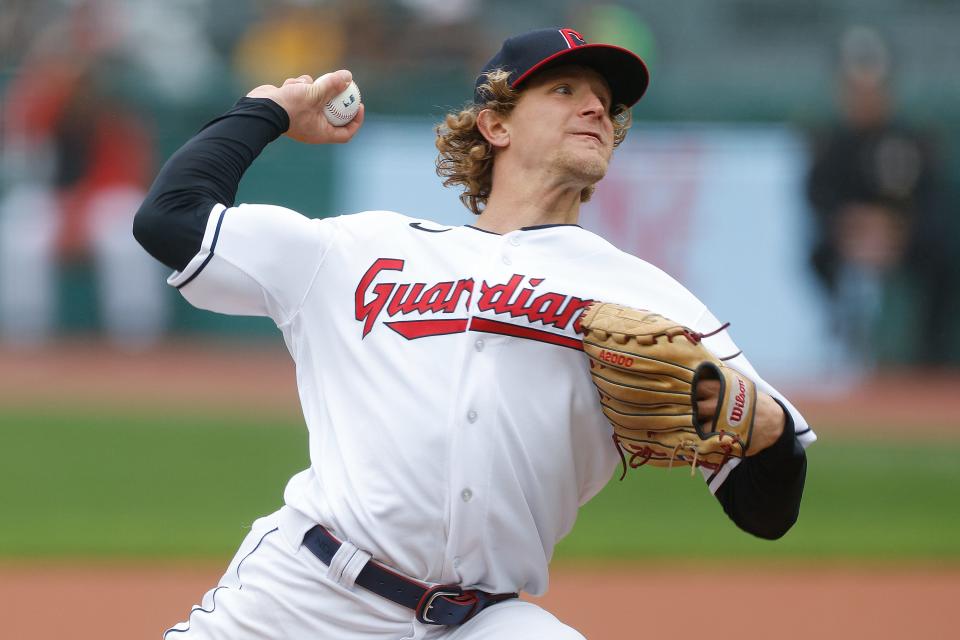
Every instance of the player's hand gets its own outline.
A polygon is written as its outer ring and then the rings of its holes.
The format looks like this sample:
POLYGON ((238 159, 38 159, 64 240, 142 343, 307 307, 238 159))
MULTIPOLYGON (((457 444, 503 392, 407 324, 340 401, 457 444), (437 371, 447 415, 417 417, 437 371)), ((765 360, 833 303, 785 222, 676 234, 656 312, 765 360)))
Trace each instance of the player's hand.
POLYGON ((314 144, 340 144, 348 142, 355 134, 364 121, 364 104, 360 105, 357 115, 350 123, 341 127, 333 126, 323 114, 324 106, 329 100, 345 90, 352 80, 352 73, 347 70, 340 70, 322 75, 315 81, 308 75, 288 79, 279 87, 271 85, 262 85, 248 93, 246 97, 257 98, 269 98, 282 107, 288 114, 290 121, 290 126, 285 135, 299 141, 314 144))
MULTIPOLYGON (((785 417, 782 407, 770 395, 757 391, 757 407, 754 420, 754 426, 749 449, 744 453, 748 456, 755 455, 772 445, 781 435, 785 426, 785 417)), ((720 382, 715 380, 703 380, 697 386, 697 411, 699 416, 710 416, 715 415, 719 398, 720 382)))

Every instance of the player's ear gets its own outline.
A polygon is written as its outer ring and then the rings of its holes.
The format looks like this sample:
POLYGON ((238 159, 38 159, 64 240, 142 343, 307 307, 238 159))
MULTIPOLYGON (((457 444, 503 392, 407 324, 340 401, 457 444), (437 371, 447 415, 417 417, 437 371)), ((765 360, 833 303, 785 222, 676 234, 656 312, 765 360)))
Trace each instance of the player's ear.
POLYGON ((510 138, 508 129, 505 125, 504 116, 491 109, 483 109, 477 116, 477 128, 490 145, 496 148, 502 148, 508 146, 510 138))

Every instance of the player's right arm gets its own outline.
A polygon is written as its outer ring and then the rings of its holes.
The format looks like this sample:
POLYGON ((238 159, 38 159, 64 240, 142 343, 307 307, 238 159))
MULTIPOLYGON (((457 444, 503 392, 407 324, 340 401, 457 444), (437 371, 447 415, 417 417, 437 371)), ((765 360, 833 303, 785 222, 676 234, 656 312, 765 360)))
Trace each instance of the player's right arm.
POLYGON ((308 75, 289 79, 279 87, 264 85, 253 90, 225 114, 210 122, 166 162, 134 220, 134 235, 150 254, 177 272, 169 280, 196 306, 228 313, 270 315, 279 323, 288 318, 310 281, 332 229, 282 207, 255 205, 233 206, 241 176, 267 144, 284 134, 307 143, 340 143, 348 141, 363 123, 363 107, 355 120, 345 127, 333 127, 322 114, 325 102, 348 86, 351 78, 347 70, 324 75, 314 83, 308 75))

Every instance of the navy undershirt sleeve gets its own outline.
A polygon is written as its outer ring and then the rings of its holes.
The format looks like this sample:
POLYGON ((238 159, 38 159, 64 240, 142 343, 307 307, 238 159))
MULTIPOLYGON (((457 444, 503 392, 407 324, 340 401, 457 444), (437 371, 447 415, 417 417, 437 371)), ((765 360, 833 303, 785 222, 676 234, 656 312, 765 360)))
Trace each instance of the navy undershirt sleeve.
POLYGON ((743 459, 714 494, 727 514, 740 529, 762 538, 775 539, 782 537, 792 526, 798 518, 806 472, 806 455, 803 447, 795 435, 794 423, 790 412, 784 407, 786 422, 782 435, 773 445, 757 454, 743 459))
POLYGON ((183 270, 200 249, 210 212, 217 203, 232 207, 242 175, 265 147, 289 128, 289 117, 283 108, 270 99, 243 97, 229 111, 208 123, 167 161, 159 173, 134 219, 133 233, 138 242, 154 257, 172 269, 183 270))

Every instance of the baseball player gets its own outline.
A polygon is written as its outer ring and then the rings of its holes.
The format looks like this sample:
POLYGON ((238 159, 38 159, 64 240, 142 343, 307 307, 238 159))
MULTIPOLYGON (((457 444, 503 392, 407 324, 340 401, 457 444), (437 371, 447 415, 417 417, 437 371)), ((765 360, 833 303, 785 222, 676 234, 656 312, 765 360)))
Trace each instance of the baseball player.
MULTIPOLYGON (((705 334, 720 325, 700 301, 668 275, 578 226, 579 205, 588 198, 629 126, 629 110, 649 84, 646 66, 635 54, 614 46, 588 43, 573 29, 545 29, 511 37, 480 72, 473 101, 438 128, 439 170, 448 184, 464 187, 462 200, 478 215, 473 225, 450 227, 384 210, 315 220, 279 206, 234 203, 239 180, 264 147, 282 134, 307 143, 346 143, 361 129, 364 111, 345 127, 332 127, 321 114, 324 103, 347 87, 352 75, 346 70, 258 87, 203 129, 166 162, 136 218, 134 232, 143 247, 175 271, 168 280, 195 306, 224 313, 269 316, 281 331, 292 358, 309 438, 310 466, 289 480, 280 510, 256 521, 221 580, 165 638, 447 638, 460 640, 583 637, 540 607, 517 598, 518 593, 541 594, 547 590, 548 566, 556 543, 572 529, 578 509, 604 486, 621 463, 589 373, 575 321, 591 300, 612 300, 656 311, 705 334)), ((764 539, 782 536, 797 518, 806 468, 804 449, 815 437, 796 408, 759 377, 724 330, 703 342, 758 385, 754 436, 747 455, 702 473, 708 487, 737 526, 764 539)), ((696 402, 704 411, 717 404, 716 389, 705 385, 696 402)))

